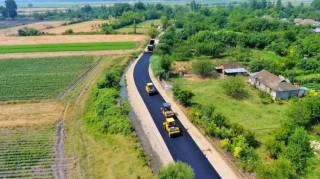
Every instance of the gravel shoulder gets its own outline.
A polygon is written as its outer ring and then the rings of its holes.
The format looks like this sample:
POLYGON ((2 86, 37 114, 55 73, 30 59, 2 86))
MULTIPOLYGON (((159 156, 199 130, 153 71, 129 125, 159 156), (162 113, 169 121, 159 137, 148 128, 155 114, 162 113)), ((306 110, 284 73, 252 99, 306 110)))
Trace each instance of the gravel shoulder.
MULTIPOLYGON (((169 151, 158 130, 153 120, 136 87, 133 75, 134 68, 137 62, 137 60, 135 60, 131 65, 126 74, 127 88, 128 99, 131 105, 133 110, 140 121, 142 131, 137 131, 135 132, 139 133, 143 132, 146 137, 148 142, 149 143, 143 145, 146 145, 151 144, 151 147, 153 151, 158 155, 156 156, 160 156, 162 157, 157 157, 159 160, 160 166, 163 166, 171 162, 173 162, 173 159, 169 151)), ((139 60, 142 55, 141 53, 138 58, 139 60)), ((151 160, 153 159, 151 156, 151 160)), ((153 163, 152 160, 151 163, 153 163)))

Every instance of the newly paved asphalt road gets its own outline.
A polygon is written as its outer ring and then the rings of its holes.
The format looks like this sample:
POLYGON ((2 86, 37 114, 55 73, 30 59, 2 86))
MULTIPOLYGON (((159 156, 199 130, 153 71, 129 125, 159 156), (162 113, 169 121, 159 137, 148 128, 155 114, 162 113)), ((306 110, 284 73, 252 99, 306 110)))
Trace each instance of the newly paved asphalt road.
POLYGON ((175 161, 179 160, 188 164, 193 168, 197 179, 219 179, 221 178, 209 162, 202 152, 182 125, 180 121, 177 118, 176 124, 180 127, 183 132, 183 135, 175 138, 169 138, 168 134, 163 128, 162 124, 164 120, 164 117, 160 111, 160 108, 165 101, 160 94, 150 96, 146 93, 145 88, 146 83, 151 82, 148 71, 149 65, 149 60, 152 54, 150 53, 145 53, 140 59, 137 63, 134 70, 134 77, 135 83, 139 92, 149 111, 158 129, 172 156, 175 161))

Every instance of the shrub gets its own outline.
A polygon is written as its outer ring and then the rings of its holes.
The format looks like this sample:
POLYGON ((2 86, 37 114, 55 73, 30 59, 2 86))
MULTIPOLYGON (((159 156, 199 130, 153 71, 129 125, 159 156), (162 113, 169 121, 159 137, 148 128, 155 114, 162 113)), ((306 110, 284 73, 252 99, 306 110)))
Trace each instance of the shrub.
POLYGON ((209 73, 213 71, 214 67, 212 61, 210 60, 197 60, 192 63, 192 70, 198 74, 202 76, 208 75, 209 73))
POLYGON ((183 106, 187 107, 191 106, 192 102, 192 98, 195 96, 193 92, 189 90, 185 89, 181 89, 180 87, 176 87, 174 88, 173 89, 173 94, 176 99, 178 99, 178 100, 183 106))
POLYGON ((18 30, 18 36, 36 36, 40 35, 40 33, 37 29, 25 27, 23 28, 18 30))
POLYGON ((119 83, 121 78, 122 70, 121 70, 118 68, 113 68, 109 69, 103 79, 99 81, 97 85, 99 89, 104 88, 120 88, 120 84, 119 83))
POLYGON ((66 31, 61 34, 66 35, 74 34, 73 30, 71 29, 67 29, 66 31))
POLYGON ((157 175, 157 179, 194 179, 195 177, 195 175, 193 169, 188 165, 180 161, 176 161, 178 162, 168 164, 168 165, 161 169, 160 170, 157 175))
POLYGON ((235 77, 229 77, 223 81, 222 86, 226 95, 230 96, 236 99, 241 99, 246 98, 249 96, 248 92, 246 88, 246 85, 244 81, 241 76, 237 76, 235 77))

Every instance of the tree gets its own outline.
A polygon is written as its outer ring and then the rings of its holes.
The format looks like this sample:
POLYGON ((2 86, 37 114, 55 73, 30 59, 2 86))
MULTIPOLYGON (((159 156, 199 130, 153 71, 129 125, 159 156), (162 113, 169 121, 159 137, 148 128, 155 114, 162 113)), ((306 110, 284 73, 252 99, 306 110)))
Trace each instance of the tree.
POLYGON ((249 96, 248 91, 247 91, 245 82, 241 76, 234 76, 236 77, 230 76, 222 82, 222 87, 224 90, 225 94, 236 99, 241 99, 246 98, 249 96))
POLYGON ((292 162, 290 160, 283 158, 281 158, 277 160, 273 160, 270 164, 265 165, 265 164, 260 165, 258 168, 257 172, 256 172, 259 179, 293 179, 297 178, 295 172, 292 162))
POLYGON ((164 29, 166 29, 168 24, 168 17, 166 15, 162 15, 160 20, 164 29))
POLYGON ((157 175, 157 179, 194 179, 195 177, 195 175, 193 169, 188 165, 180 161, 176 161, 178 162, 168 164, 168 165, 161 169, 160 170, 157 175))
POLYGON ((192 91, 187 89, 183 89, 179 87, 174 87, 173 90, 173 94, 176 99, 178 99, 178 100, 183 106, 187 107, 191 106, 192 102, 192 98, 195 96, 193 92, 192 91))
POLYGON ((156 28, 152 27, 151 27, 148 32, 148 34, 151 38, 155 38, 158 34, 158 32, 156 28))
POLYGON ((134 20, 133 31, 134 34, 136 34, 136 28, 137 28, 136 24, 136 20, 134 20))
POLYGON ((213 71, 214 67, 211 60, 197 60, 193 62, 192 63, 192 70, 198 74, 202 76, 208 75, 209 73, 213 71))
POLYGON ((89 5, 85 5, 85 6, 81 8, 81 11, 85 13, 89 13, 93 12, 93 8, 89 5))
POLYGON ((313 151, 311 147, 310 146, 310 137, 307 131, 302 128, 303 127, 298 127, 293 134, 289 137, 288 144, 284 149, 282 155, 284 157, 290 160, 292 163, 294 167, 297 172, 298 173, 303 175, 307 171, 308 165, 308 159, 313 156, 313 151))
POLYGON ((16 13, 17 6, 15 1, 13 0, 6 0, 5 3, 5 4, 7 11, 9 17, 13 19, 17 16, 17 11, 16 13))
POLYGON ((8 17, 8 13, 6 8, 2 6, 0 6, 0 12, 3 18, 6 19, 8 17))
POLYGON ((33 7, 33 5, 34 4, 30 3, 28 5, 29 8, 33 7))
POLYGON ((267 61, 263 60, 257 60, 250 62, 250 63, 249 67, 251 72, 258 72, 264 69, 268 69, 269 67, 269 63, 267 61))

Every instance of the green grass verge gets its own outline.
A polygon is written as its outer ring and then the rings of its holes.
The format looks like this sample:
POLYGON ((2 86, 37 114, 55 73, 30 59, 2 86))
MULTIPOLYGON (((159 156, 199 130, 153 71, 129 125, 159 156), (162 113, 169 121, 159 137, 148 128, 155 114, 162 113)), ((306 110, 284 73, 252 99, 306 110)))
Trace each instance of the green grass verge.
POLYGON ((252 50, 252 55, 254 58, 255 59, 261 59, 261 58, 265 60, 268 60, 275 61, 279 60, 283 57, 280 57, 274 53, 269 51, 261 50, 263 51, 259 50, 252 50))
POLYGON ((229 119, 231 123, 237 123, 241 124, 246 128, 252 130, 256 133, 257 139, 262 143, 268 135, 268 132, 279 125, 281 120, 285 119, 284 112, 286 108, 287 104, 280 105, 272 103, 268 104, 263 103, 258 95, 259 94, 259 90, 252 87, 248 84, 247 89, 250 95, 249 99, 243 100, 235 100, 224 94, 224 91, 221 85, 224 79, 198 80, 189 80, 182 78, 172 78, 173 85, 178 85, 184 88, 191 90, 195 93, 194 102, 201 104, 212 104, 216 107, 216 111, 220 112, 226 116, 229 119))
POLYGON ((1 177, 8 178, 26 178, 40 176, 44 174, 48 177, 54 177, 52 171, 50 175, 50 173, 46 173, 45 169, 51 169, 51 167, 54 163, 54 148, 55 126, 51 125, 52 126, 43 127, 35 129, 27 128, 17 128, 13 130, 7 129, 0 129, 0 144, 1 142, 0 151, 0 172, 1 177), (37 167, 37 170, 29 170, 33 167, 37 167))
POLYGON ((51 58, 29 59, 14 59, 0 60, 0 101, 15 100, 42 99, 55 98, 62 92, 83 73, 92 65, 94 61, 93 57, 83 56, 79 56, 75 57, 57 57, 51 58))
POLYGON ((135 42, 98 42, 96 43, 78 43, 56 44, 49 44, 27 45, 16 45, 4 46, 0 46, 0 54, 9 53, 18 53, 37 52, 51 52, 72 51, 83 51, 104 50, 116 50, 129 49, 133 49, 135 46, 135 42))

